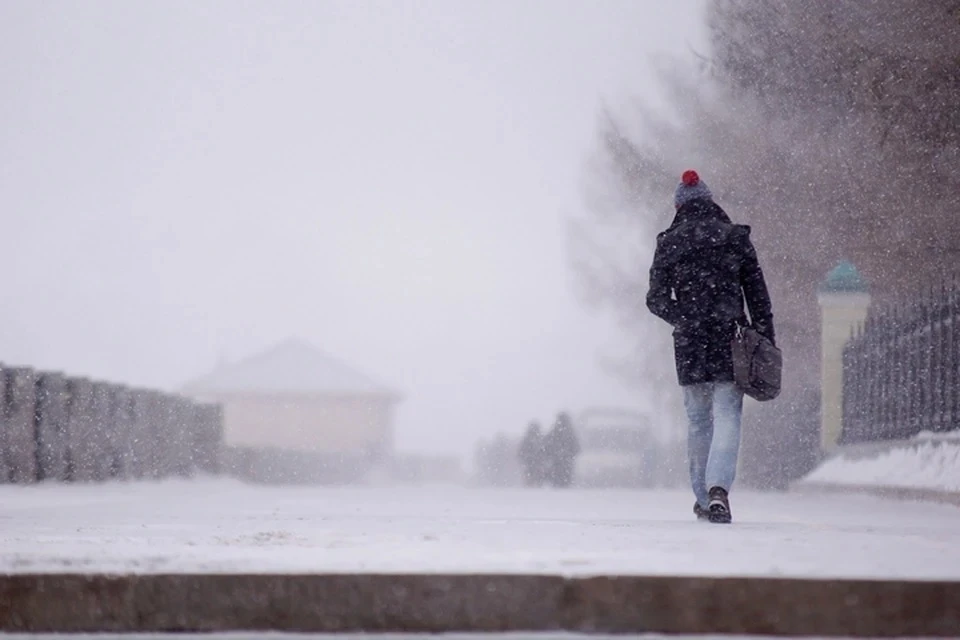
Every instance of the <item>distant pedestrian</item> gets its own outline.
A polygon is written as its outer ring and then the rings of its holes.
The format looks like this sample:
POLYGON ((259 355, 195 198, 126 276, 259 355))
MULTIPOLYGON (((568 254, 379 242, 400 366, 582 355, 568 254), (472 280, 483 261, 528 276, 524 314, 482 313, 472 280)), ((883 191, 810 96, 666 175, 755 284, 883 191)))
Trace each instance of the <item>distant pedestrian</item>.
POLYGON ((557 417, 554 425, 550 432, 546 435, 545 444, 546 459, 548 460, 547 471, 547 479, 553 486, 563 488, 571 486, 574 478, 576 459, 580 452, 581 448, 571 420, 568 414, 562 412, 557 417))
POLYGON ((536 422, 531 422, 520 444, 518 453, 523 470, 524 486, 538 487, 542 486, 545 480, 546 464, 544 445, 544 439, 540 425, 536 422))
POLYGON ((732 519, 728 495, 735 478, 740 442, 743 393, 735 386, 731 344, 738 326, 747 326, 748 322, 744 307, 745 302, 753 328, 770 341, 774 341, 772 306, 748 226, 733 224, 722 208, 714 202, 711 192, 695 171, 685 171, 675 193, 676 215, 670 227, 659 235, 650 275, 650 286, 646 302, 651 312, 672 325, 677 371, 689 424, 688 445, 690 479, 696 499, 694 511, 698 518, 718 523, 729 523, 732 519))

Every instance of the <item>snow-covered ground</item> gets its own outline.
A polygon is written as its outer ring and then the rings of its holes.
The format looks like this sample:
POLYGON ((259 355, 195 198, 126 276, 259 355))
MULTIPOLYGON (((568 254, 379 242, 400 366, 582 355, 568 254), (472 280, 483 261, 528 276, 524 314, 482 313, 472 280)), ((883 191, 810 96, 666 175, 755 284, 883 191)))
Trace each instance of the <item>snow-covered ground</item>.
POLYGON ((953 433, 950 437, 924 435, 908 443, 904 443, 886 451, 879 451, 867 456, 841 455, 828 460, 806 477, 804 481, 834 485, 923 489, 952 492, 960 492, 960 437, 953 433))
POLYGON ((721 526, 695 522, 691 512, 692 500, 686 493, 613 491, 491 490, 456 488, 336 488, 251 486, 228 480, 195 480, 152 483, 62 486, 0 487, 0 571, 223 572, 529 572, 580 575, 604 573, 869 577, 960 578, 960 509, 951 506, 888 502, 861 496, 765 495, 733 492, 734 526, 721 526))

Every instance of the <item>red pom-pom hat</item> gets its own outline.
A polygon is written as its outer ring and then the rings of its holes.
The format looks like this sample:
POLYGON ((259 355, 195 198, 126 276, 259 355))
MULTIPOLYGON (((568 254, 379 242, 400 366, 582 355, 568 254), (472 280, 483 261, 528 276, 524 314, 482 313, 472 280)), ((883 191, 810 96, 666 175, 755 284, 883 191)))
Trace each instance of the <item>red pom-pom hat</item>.
POLYGON ((700 179, 698 173, 694 170, 687 170, 683 172, 681 179, 682 183, 687 186, 695 186, 699 183, 700 179))
POLYGON ((699 174, 694 170, 690 169, 683 172, 681 178, 681 182, 677 187, 675 194, 675 207, 678 209, 688 202, 698 199, 708 200, 712 200, 712 194, 706 183, 701 180, 699 174))

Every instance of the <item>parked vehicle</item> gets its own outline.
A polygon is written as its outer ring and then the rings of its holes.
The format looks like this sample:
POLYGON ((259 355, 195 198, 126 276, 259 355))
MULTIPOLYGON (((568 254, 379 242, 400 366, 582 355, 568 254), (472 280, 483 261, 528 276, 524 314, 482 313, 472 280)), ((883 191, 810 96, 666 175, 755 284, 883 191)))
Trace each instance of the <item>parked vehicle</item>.
POLYGON ((657 463, 660 445, 653 431, 649 417, 641 412, 615 408, 590 408, 580 413, 576 421, 576 429, 581 445, 581 452, 577 460, 575 475, 575 485, 583 487, 602 487, 647 488, 655 486, 657 463))

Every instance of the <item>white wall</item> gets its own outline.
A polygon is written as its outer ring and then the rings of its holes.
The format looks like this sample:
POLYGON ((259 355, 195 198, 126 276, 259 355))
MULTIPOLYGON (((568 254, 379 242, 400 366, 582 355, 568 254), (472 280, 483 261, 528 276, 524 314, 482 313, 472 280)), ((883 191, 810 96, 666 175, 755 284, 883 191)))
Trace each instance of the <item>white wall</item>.
POLYGON ((842 430, 843 364, 843 349, 854 328, 865 321, 870 302, 870 295, 863 293, 838 293, 820 293, 819 300, 822 312, 822 329, 821 404, 821 446, 824 451, 831 451, 836 447, 842 430))
POLYGON ((350 453, 372 446, 391 451, 393 442, 392 403, 389 399, 374 397, 334 397, 285 394, 229 394, 216 398, 224 407, 225 443, 230 446, 273 447, 299 451, 334 453, 350 453))

